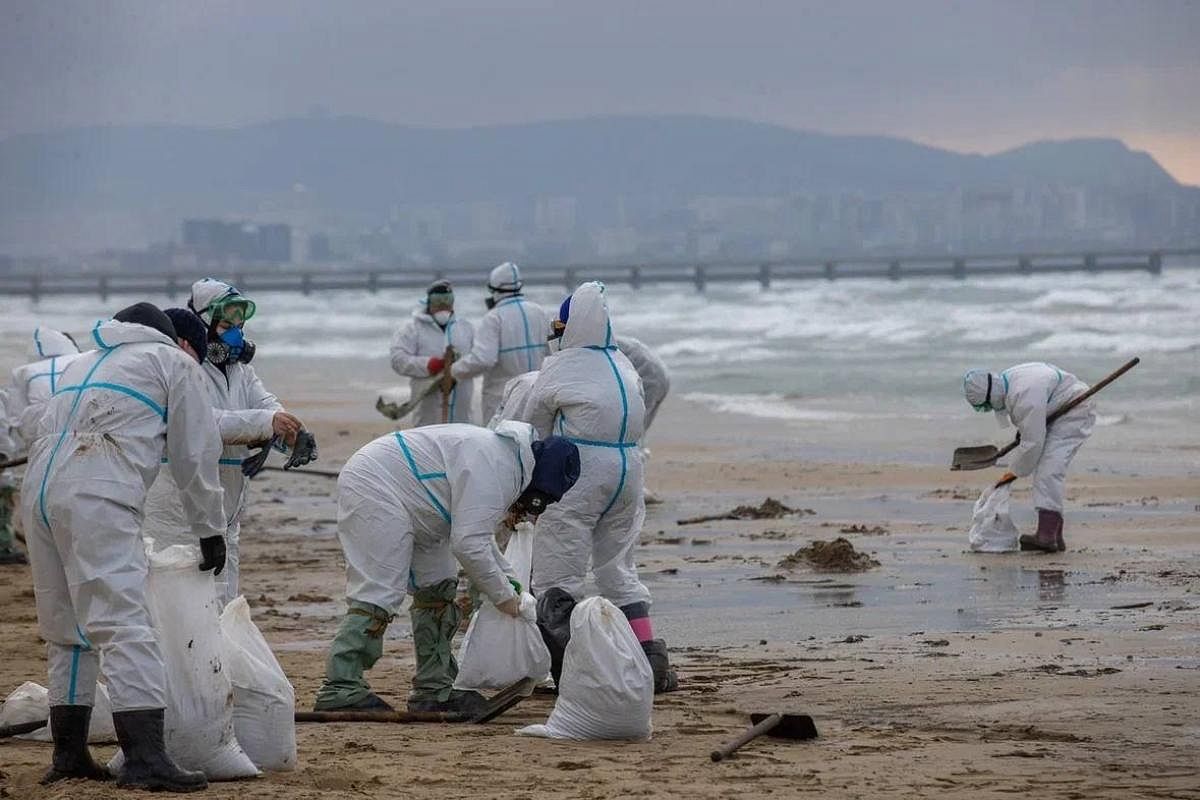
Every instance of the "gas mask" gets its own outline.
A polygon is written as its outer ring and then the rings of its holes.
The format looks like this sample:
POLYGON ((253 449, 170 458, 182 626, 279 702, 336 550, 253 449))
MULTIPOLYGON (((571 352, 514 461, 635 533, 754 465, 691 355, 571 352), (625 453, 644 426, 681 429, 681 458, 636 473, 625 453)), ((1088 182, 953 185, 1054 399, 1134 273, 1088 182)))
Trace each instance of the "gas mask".
POLYGON ((219 334, 216 340, 210 341, 207 348, 207 359, 216 366, 222 366, 233 363, 242 363, 249 364, 253 358, 256 351, 256 347, 253 341, 246 339, 241 328, 234 326, 219 334))
POLYGON ((530 486, 523 492, 513 504, 512 511, 516 512, 518 519, 522 517, 531 517, 535 518, 545 511, 546 507, 556 501, 553 497, 544 491, 530 486))
POLYGON ((494 296, 487 296, 484 301, 488 311, 492 310, 495 306, 497 302, 494 296))

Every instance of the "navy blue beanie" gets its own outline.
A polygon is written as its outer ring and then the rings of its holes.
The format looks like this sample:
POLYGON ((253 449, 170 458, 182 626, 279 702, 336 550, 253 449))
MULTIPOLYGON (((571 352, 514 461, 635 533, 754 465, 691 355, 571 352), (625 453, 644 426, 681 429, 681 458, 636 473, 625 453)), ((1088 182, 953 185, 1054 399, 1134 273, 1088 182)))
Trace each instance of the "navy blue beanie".
POLYGON ((557 501, 577 482, 580 472, 580 458, 578 449, 575 444, 560 436, 550 436, 540 441, 534 441, 532 445, 535 461, 530 487, 540 491, 557 501))
POLYGON ((188 342, 195 352, 198 359, 202 364, 207 352, 207 326, 202 318, 189 309, 183 308, 169 308, 164 312, 174 326, 179 338, 188 342))
POLYGON ((558 316, 559 321, 565 325, 569 320, 570 306, 571 296, 569 296, 561 303, 558 316))

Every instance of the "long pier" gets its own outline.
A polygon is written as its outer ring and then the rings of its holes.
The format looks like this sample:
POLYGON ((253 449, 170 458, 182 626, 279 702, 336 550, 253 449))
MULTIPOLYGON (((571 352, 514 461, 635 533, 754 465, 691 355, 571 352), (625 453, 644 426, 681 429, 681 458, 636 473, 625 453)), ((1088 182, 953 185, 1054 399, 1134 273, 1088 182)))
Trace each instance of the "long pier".
MULTIPOLYGON (((941 277, 961 280, 980 277, 1069 273, 1143 272, 1156 276, 1164 270, 1164 260, 1192 262, 1189 266, 1200 265, 1200 246, 1189 248, 1075 252, 961 255, 853 256, 834 258, 789 258, 753 261, 672 262, 572 264, 561 266, 522 266, 522 277, 528 286, 554 285, 572 289, 581 281, 593 279, 636 287, 648 284, 691 284, 701 292, 711 283, 758 282, 764 289, 776 281, 833 280, 864 278, 896 280, 913 277, 941 277)), ((55 295, 108 296, 118 294, 177 297, 185 292, 198 275, 219 274, 247 292, 293 292, 364 291, 374 293, 382 290, 423 288, 438 277, 466 285, 480 284, 492 264, 474 266, 410 269, 324 266, 252 267, 199 266, 192 274, 115 273, 66 275, 48 274, 0 275, 0 295, 39 297, 55 295)))

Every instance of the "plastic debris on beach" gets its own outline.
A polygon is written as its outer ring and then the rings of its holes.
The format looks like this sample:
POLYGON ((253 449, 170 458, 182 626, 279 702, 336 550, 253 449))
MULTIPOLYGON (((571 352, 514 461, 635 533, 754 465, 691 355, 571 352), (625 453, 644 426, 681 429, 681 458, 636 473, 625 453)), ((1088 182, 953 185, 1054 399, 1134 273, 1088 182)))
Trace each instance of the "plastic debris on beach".
POLYGON ((785 557, 778 564, 779 568, 792 569, 801 566, 807 566, 817 571, 830 572, 861 572, 880 565, 880 562, 867 554, 856 551, 852 544, 845 538, 839 537, 831 541, 817 540, 785 557))

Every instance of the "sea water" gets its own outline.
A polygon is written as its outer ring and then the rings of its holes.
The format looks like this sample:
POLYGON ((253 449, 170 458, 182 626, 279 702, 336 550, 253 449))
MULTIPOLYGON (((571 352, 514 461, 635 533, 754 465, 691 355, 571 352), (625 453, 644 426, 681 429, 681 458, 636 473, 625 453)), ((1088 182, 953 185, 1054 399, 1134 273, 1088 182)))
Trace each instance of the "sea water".
MULTIPOLYGON (((764 290, 756 283, 710 285, 706 293, 678 285, 609 286, 608 295, 616 333, 638 337, 655 349, 672 370, 674 394, 723 414, 749 415, 788 426, 835 432, 905 424, 937 428, 939 421, 969 414, 961 395, 961 375, 970 366, 998 370, 1025 361, 1046 360, 1093 383, 1134 355, 1143 358, 1140 367, 1104 392, 1099 426, 1135 426, 1142 446, 1200 444, 1200 264, 1169 262, 1164 273, 1057 274, 956 280, 936 278, 779 282, 764 290)), ((262 363, 276 357, 311 365, 317 375, 323 363, 362 363, 364 379, 350 387, 368 394, 391 377, 386 363, 390 339, 421 300, 421 292, 391 289, 374 294, 355 292, 254 294, 259 313, 246 325, 247 335, 256 340, 262 363)), ((184 299, 112 297, 102 302, 99 297, 0 298, 0 369, 27 361, 31 328, 40 324, 67 330, 86 343, 92 322, 135 300, 147 299, 167 307, 184 299)), ((458 315, 477 322, 485 312, 481 287, 457 286, 458 315)), ((556 310, 565 291, 538 286, 527 293, 530 299, 556 310)), ((1189 463, 1197 460, 1195 448, 1180 456, 1189 463)))

